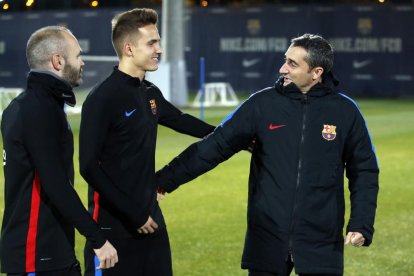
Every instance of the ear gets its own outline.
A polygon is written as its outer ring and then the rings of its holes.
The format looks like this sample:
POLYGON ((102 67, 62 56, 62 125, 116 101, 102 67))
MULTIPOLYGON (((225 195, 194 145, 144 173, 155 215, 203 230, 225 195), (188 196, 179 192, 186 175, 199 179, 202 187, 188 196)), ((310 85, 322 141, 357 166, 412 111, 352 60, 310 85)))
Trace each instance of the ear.
POLYGON ((134 45, 132 43, 128 42, 126 42, 123 47, 123 50, 124 56, 128 57, 132 57, 133 55, 133 49, 134 45))
POLYGON ((51 62, 54 70, 59 71, 60 71, 64 68, 65 62, 63 56, 59 54, 54 54, 51 59, 51 62))
POLYGON ((313 72, 313 74, 312 79, 315 80, 321 78, 322 75, 324 71, 325 70, 321 67, 316 67, 312 70, 313 72))

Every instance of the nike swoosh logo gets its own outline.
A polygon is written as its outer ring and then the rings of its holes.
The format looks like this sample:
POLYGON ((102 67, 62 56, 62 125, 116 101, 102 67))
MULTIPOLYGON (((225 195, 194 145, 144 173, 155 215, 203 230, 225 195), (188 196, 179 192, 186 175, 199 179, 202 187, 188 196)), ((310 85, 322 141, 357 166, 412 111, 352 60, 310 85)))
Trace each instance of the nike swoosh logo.
POLYGON ((136 110, 137 109, 133 109, 133 110, 129 112, 125 111, 125 115, 126 117, 130 117, 136 110))
POLYGON ((72 95, 66 94, 62 94, 62 98, 63 97, 69 98, 73 96, 72 95))
POLYGON ((372 60, 368 59, 369 60, 360 61, 354 60, 353 62, 353 66, 355 69, 359 69, 365 67, 371 63, 372 63, 372 60))
POLYGON ((250 67, 258 63, 259 61, 260 63, 260 58, 256 58, 254 59, 249 60, 247 59, 243 59, 242 63, 243 67, 248 68, 246 67, 250 67))
POLYGON ((274 130, 280 128, 285 127, 285 125, 276 125, 270 124, 269 126, 269 130, 274 130))

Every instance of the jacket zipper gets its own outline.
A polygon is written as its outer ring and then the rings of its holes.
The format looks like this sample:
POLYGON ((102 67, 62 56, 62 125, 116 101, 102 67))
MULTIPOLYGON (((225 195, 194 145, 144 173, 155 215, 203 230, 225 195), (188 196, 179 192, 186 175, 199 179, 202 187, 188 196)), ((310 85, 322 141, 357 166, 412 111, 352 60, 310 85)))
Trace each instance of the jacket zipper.
POLYGON ((297 205, 297 195, 300 185, 301 180, 302 160, 302 151, 304 144, 305 139, 306 123, 307 119, 308 99, 308 95, 305 94, 302 100, 303 107, 302 124, 301 134, 299 157, 297 171, 297 178, 294 197, 294 201, 291 221, 289 231, 289 242, 288 255, 286 259, 287 261, 289 257, 291 262, 293 262, 294 261, 293 256, 293 246, 292 235, 294 227, 295 211, 296 213, 297 205))

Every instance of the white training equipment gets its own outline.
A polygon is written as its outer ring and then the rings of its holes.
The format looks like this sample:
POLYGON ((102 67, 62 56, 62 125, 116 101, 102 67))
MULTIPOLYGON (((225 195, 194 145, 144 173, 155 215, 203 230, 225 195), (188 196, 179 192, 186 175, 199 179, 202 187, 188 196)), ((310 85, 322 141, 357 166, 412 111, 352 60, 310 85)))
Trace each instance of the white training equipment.
MULTIPOLYGON (((204 89, 205 90, 204 97, 204 101, 203 105, 206 107, 217 106, 233 106, 238 105, 239 101, 233 89, 229 83, 221 82, 215 82, 213 83, 206 83, 204 89)), ((193 107, 200 107, 201 103, 200 104, 201 92, 199 91, 196 96, 193 103, 193 107)))
POLYGON ((0 116, 1 116, 4 110, 14 98, 18 96, 24 89, 20 88, 8 88, 0 87, 0 116))

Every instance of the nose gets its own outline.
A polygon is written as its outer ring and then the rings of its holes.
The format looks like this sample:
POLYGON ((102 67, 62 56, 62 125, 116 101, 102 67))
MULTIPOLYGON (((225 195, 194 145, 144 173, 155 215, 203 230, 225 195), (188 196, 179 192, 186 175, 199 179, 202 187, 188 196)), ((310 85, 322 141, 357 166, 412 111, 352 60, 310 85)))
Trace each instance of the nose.
POLYGON ((80 65, 82 66, 86 65, 85 64, 82 58, 80 60, 80 65))
POLYGON ((160 45, 158 43, 158 47, 156 49, 156 53, 158 54, 162 54, 163 52, 163 51, 160 45))
POLYGON ((288 72, 288 67, 286 63, 284 63, 279 70, 279 73, 282 74, 287 74, 288 72))

